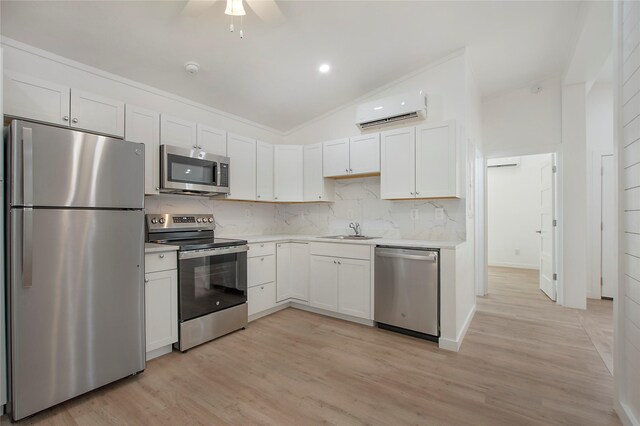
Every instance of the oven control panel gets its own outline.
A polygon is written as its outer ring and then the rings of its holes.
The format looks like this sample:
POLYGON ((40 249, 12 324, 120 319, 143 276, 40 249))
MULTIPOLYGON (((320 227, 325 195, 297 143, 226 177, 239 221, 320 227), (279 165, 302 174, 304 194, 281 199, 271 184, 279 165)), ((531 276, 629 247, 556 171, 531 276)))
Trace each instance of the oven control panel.
POLYGON ((215 229, 215 220, 213 214, 146 214, 146 220, 147 226, 150 231, 157 230, 155 231, 178 229, 215 229))

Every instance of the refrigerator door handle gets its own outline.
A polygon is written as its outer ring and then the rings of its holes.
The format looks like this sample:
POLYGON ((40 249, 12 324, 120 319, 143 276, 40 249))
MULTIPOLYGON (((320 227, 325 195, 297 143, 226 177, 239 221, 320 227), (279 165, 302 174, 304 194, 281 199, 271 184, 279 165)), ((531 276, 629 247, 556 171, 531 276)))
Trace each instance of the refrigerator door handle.
POLYGON ((33 281, 32 277, 33 267, 33 252, 32 248, 33 228, 33 208, 25 208, 23 211, 22 238, 23 236, 22 247, 22 284, 24 288, 28 288, 32 287, 33 281))
POLYGON ((23 200, 25 206, 29 206, 33 205, 33 141, 32 128, 23 127, 22 132, 22 149, 23 163, 22 168, 23 200))

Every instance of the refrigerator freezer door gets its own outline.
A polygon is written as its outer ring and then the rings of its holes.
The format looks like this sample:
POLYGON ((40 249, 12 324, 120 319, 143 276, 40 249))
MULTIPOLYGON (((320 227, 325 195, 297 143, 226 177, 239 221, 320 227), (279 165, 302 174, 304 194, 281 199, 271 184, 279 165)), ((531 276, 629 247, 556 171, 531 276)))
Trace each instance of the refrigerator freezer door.
POLYGON ((141 209, 144 205, 144 145, 107 137, 24 121, 13 120, 10 130, 10 200, 12 206, 115 208, 141 209))
POLYGON ((93 389, 143 370, 145 366, 144 311, 144 219, 142 211, 92 210, 71 209, 65 210, 24 208, 10 210, 11 251, 9 283, 11 354, 11 416, 17 420, 93 389))

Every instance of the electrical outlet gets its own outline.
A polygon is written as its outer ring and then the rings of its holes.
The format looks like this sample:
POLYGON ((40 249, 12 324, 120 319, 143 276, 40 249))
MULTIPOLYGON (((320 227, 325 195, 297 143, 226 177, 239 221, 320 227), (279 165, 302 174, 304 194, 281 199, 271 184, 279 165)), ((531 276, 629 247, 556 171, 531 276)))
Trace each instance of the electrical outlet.
POLYGON ((520 249, 516 248, 515 251, 515 255, 520 255, 520 249))
POLYGON ((442 208, 436 208, 435 210, 434 217, 435 215, 435 220, 443 220, 444 218, 444 209, 442 208))
POLYGON ((348 211, 347 209, 347 218, 351 220, 354 218, 354 214, 353 210, 349 209, 348 211))
POLYGON ((413 221, 418 220, 419 216, 419 212, 417 208, 416 210, 415 208, 410 210, 410 216, 413 221))

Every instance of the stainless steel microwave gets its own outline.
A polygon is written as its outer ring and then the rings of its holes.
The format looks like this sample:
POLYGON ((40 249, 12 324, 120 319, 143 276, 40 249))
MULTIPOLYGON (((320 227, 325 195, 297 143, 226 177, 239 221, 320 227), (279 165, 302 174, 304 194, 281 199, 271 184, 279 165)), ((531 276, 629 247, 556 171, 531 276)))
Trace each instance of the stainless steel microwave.
POLYGON ((160 145, 161 162, 160 173, 160 192, 169 193, 181 193, 199 195, 229 194, 229 169, 230 161, 228 157, 212 154, 196 149, 189 149, 168 145, 160 145))

